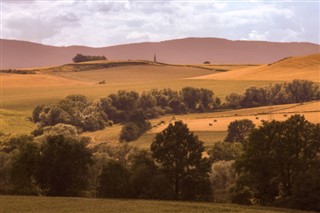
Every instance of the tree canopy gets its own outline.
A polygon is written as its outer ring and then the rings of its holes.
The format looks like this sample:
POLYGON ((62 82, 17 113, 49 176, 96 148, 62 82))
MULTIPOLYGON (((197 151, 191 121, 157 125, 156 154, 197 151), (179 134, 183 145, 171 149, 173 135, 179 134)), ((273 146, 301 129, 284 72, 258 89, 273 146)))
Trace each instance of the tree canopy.
POLYGON ((225 139, 223 140, 226 142, 239 142, 244 143, 247 137, 251 131, 255 126, 253 122, 251 120, 247 119, 244 119, 240 120, 236 120, 232 122, 228 125, 227 135, 225 139))
POLYGON ((249 136, 248 143, 245 144, 244 153, 241 158, 236 161, 236 166, 237 172, 241 174, 240 178, 238 182, 238 187, 242 188, 249 187, 253 197, 259 202, 265 204, 273 204, 277 203, 283 206, 295 207, 316 210, 320 210, 320 190, 315 190, 320 188, 319 176, 320 170, 320 124, 313 124, 309 122, 302 115, 295 115, 284 121, 273 121, 269 122, 265 121, 259 128, 253 130, 249 136))
POLYGON ((160 133, 157 134, 151 146, 151 150, 154 158, 168 174, 171 179, 175 193, 175 199, 196 199, 202 197, 208 196, 209 193, 207 189, 210 189, 210 185, 208 177, 208 173, 210 170, 210 161, 206 158, 202 158, 202 153, 204 150, 203 143, 188 129, 187 125, 180 121, 176 121, 174 124, 170 124, 167 128, 160 133))

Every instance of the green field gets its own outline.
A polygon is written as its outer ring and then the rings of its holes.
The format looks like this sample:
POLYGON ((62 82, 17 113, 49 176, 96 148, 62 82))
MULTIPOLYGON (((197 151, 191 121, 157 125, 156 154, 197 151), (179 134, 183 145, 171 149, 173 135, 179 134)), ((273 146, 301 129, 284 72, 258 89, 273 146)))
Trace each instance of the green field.
POLYGON ((140 200, 131 200, 109 199, 75 198, 51 197, 38 197, 16 196, 0 196, 0 212, 15 213, 19 212, 28 213, 50 213, 63 212, 67 213, 71 212, 78 213, 82 212, 99 213, 152 213, 166 213, 170 212, 179 213, 200 213, 217 212, 240 213, 278 213, 285 212, 296 213, 304 211, 297 211, 289 209, 284 209, 264 207, 244 206, 229 204, 207 203, 184 202, 162 201, 140 200))

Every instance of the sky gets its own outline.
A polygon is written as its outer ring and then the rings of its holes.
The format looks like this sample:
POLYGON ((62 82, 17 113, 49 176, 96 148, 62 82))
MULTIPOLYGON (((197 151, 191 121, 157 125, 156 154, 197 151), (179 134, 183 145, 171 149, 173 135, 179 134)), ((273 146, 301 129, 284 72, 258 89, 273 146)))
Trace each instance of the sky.
POLYGON ((215 37, 233 40, 254 40, 284 42, 310 42, 320 44, 320 26, 319 22, 320 0, 262 1, 253 0, 249 1, 239 0, 227 1, 203 0, 120 0, 116 1, 90 0, 1 0, 1 38, 30 41, 45 44, 59 46, 81 45, 98 47, 140 42, 151 42, 190 37, 215 37))

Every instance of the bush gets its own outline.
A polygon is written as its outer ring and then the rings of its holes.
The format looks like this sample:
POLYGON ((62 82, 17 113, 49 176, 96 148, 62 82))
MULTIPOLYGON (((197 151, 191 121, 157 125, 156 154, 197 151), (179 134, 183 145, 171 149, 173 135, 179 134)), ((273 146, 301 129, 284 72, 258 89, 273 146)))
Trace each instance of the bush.
POLYGON ((129 122, 122 127, 120 135, 120 141, 124 141, 128 142, 136 140, 140 135, 140 130, 138 126, 133 122, 129 122))
POLYGON ((78 54, 72 59, 74 63, 89 61, 103 60, 107 60, 108 59, 104 56, 90 56, 86 55, 78 54))

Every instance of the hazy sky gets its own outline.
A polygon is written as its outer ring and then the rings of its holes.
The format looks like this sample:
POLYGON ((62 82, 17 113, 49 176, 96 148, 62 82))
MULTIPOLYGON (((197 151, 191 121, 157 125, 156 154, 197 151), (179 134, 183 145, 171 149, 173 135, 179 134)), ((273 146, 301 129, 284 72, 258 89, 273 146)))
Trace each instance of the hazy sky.
POLYGON ((19 0, 1 0, 1 38, 24 40, 46 44, 63 46, 72 45, 103 46, 146 41, 158 41, 188 37, 216 37, 234 40, 261 40, 286 42, 297 41, 305 41, 320 44, 320 35, 319 18, 320 5, 319 0, 299 1, 216 1, 212 0, 202 1, 179 1, 169 0, 165 1, 137 0, 104 1, 96 0, 31 0, 27 1, 19 0))

